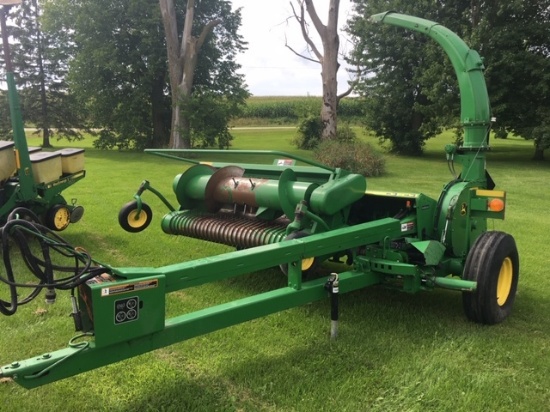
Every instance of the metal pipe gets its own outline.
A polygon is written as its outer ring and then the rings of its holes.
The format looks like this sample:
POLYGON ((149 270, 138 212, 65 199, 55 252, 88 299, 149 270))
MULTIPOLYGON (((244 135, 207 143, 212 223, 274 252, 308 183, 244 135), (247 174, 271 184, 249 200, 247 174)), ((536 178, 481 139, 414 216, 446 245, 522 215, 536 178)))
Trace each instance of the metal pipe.
POLYGON ((462 291, 467 291, 472 292, 476 290, 477 286, 477 282, 473 281, 469 281, 456 278, 440 277, 435 277, 432 279, 435 285, 442 288, 455 290, 462 291))

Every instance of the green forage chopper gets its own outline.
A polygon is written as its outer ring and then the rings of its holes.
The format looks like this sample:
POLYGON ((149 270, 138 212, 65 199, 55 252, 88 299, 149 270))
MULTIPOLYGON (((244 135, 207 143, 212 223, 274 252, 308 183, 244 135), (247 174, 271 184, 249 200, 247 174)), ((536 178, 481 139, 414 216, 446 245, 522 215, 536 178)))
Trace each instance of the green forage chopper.
MULTIPOLYGON (((198 150, 150 150, 151 154, 183 160, 194 164, 174 179, 173 187, 178 206, 174 206, 147 181, 143 182, 132 200, 119 211, 119 222, 126 231, 139 232, 151 223, 152 209, 141 199, 148 191, 158 196, 169 210, 162 219, 161 228, 167 234, 192 237, 234 246, 235 252, 159 267, 114 267, 96 262, 83 251, 76 255, 83 269, 61 287, 74 291, 72 314, 78 334, 66 348, 8 364, 1 368, 1 374, 29 389, 236 324, 317 300, 331 299, 331 337, 337 336, 339 297, 345 293, 377 284, 411 293, 442 287, 462 292, 465 315, 469 320, 484 324, 498 324, 511 313, 519 278, 519 258, 514 238, 504 232, 487 230, 487 219, 503 219, 506 206, 505 191, 497 190, 486 169, 485 152, 489 149, 490 111, 481 58, 454 33, 434 22, 410 16, 389 12, 372 16, 372 21, 389 24, 424 33, 440 44, 452 62, 459 83, 464 141, 462 146, 448 145, 444 152, 452 170, 455 162, 462 164, 461 172, 445 185, 437 200, 422 194, 369 191, 365 177, 278 152, 261 152, 281 158, 272 165, 217 163, 200 163, 188 155, 198 150), (170 318, 165 318, 165 298, 167 293, 268 268, 279 265, 288 278, 288 286, 170 318), (306 276, 325 260, 340 262, 345 259, 344 271, 321 277, 306 276), (294 166, 295 161, 306 162, 309 166, 294 166)), ((259 153, 255 151, 225 151, 225 155, 259 153)), ((58 283, 53 275, 48 286, 57 287, 58 283)))

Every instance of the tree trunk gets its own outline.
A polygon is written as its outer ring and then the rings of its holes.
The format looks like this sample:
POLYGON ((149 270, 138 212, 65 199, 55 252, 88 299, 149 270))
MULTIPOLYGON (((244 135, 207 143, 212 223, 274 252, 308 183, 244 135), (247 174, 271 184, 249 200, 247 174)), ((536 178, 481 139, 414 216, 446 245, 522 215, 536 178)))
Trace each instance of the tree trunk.
POLYGON ((312 0, 304 0, 300 5, 302 12, 301 16, 294 14, 301 26, 303 37, 321 64, 322 69, 321 74, 322 79, 323 101, 320 114, 323 126, 321 138, 323 140, 336 138, 337 134, 337 109, 339 98, 337 91, 337 74, 339 67, 338 58, 339 42, 339 38, 337 30, 339 6, 339 0, 330 0, 328 15, 328 21, 326 26, 322 23, 316 11, 312 0), (308 35, 303 16, 303 3, 321 39, 323 48, 323 54, 319 52, 311 40, 308 35))
POLYGON ((152 135, 152 140, 150 143, 149 147, 158 148, 164 147, 169 142, 168 129, 165 125, 164 98, 164 93, 165 77, 164 72, 156 75, 152 85, 151 94, 151 112, 153 128, 152 135))
POLYGON ((474 29, 478 26, 480 19, 481 14, 479 0, 471 0, 470 4, 471 20, 472 28, 475 28, 474 29))
POLYGON ((322 40, 323 44, 324 54, 322 62, 322 76, 323 102, 321 110, 321 118, 323 126, 322 140, 329 139, 335 139, 337 135, 337 114, 338 98, 337 89, 338 85, 337 80, 337 74, 339 66, 338 60, 339 40, 337 32, 337 21, 338 1, 331 0, 329 12, 329 22, 322 40))
POLYGON ((544 160, 544 149, 536 145, 535 146, 535 151, 534 153, 533 160, 540 161, 544 160))
MULTIPOLYGON (((544 152, 546 148, 548 148, 550 141, 550 126, 543 120, 542 125, 535 127, 531 133, 531 137, 533 140, 535 151, 534 150, 533 160, 538 161, 544 160, 544 152)), ((545 113, 542 108, 539 113, 542 119, 546 119, 550 113, 545 113)))
POLYGON ((182 77, 178 87, 178 99, 177 103, 178 111, 178 122, 176 126, 178 127, 180 136, 180 146, 175 148, 188 148, 192 147, 191 136, 191 124, 188 116, 181 112, 181 103, 187 101, 191 98, 194 76, 194 72, 197 62, 197 58, 196 47, 197 39, 193 38, 189 38, 185 52, 182 77))
POLYGON ((34 8, 37 39, 37 59, 39 71, 41 107, 41 115, 40 126, 42 130, 42 147, 48 148, 51 147, 50 140, 49 120, 48 111, 48 106, 45 81, 45 74, 43 62, 43 48, 41 32, 39 22, 39 14, 37 1, 33 0, 32 4, 34 8))
POLYGON ((189 118, 181 113, 181 103, 182 99, 190 98, 192 91, 193 80, 199 52, 206 38, 213 30, 215 26, 221 23, 220 19, 212 20, 205 25, 198 37, 192 36, 192 29, 194 14, 195 0, 187 0, 185 20, 180 43, 178 36, 176 14, 173 0, 159 0, 167 44, 168 63, 172 98, 172 115, 169 148, 176 149, 191 147, 191 127, 189 118))
POLYGON ((322 73, 323 81, 323 103, 321 109, 321 118, 323 125, 322 140, 336 138, 337 132, 337 106, 338 102, 336 72, 331 68, 327 69, 325 68, 322 73))

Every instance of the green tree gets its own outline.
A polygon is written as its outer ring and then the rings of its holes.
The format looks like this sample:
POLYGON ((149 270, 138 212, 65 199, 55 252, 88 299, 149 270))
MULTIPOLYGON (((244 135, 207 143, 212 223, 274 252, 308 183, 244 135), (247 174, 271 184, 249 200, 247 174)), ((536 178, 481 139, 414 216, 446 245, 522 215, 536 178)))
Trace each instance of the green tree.
POLYGON ((378 0, 372 1, 354 0, 356 14, 349 22, 348 31, 356 40, 356 45, 351 57, 351 62, 361 68, 362 78, 356 89, 365 101, 366 111, 366 126, 376 134, 382 142, 389 141, 393 152, 408 154, 421 154, 425 140, 441 132, 443 125, 452 124, 458 116, 457 83, 450 63, 439 46, 424 35, 389 26, 375 25, 367 19, 370 15, 386 11, 390 9, 440 22, 445 25, 453 20, 455 26, 461 26, 463 13, 458 12, 465 2, 457 1, 438 2, 428 1, 409 2, 397 0, 390 2, 378 0))
POLYGON ((94 127, 102 130, 96 145, 103 148, 154 147, 164 146, 168 141, 169 129, 170 100, 166 92, 166 57, 160 12, 157 2, 149 0, 83 0, 79 1, 65 0, 48 1, 45 16, 52 31, 64 37, 71 56, 68 81, 80 104, 84 106, 94 127))
POLYGON ((358 89, 367 103, 367 125, 382 141, 389 140, 394 151, 406 153, 420 153, 425 140, 437 134, 442 128, 457 125, 459 103, 456 79, 447 59, 436 43, 423 36, 393 27, 375 26, 366 19, 372 14, 392 10, 425 18, 442 24, 458 34, 484 57, 486 69, 485 73, 493 114, 497 118, 494 127, 497 137, 505 137, 510 131, 535 142, 535 158, 542 158, 544 150, 550 146, 547 130, 548 120, 544 115, 550 109, 550 39, 548 35, 550 28, 550 0, 536 0, 528 2, 442 1, 406 2, 402 1, 354 0, 357 14, 349 21, 349 32, 358 39, 353 55, 353 61, 364 67, 364 76, 358 89))
MULTIPOLYGON (((214 0, 201 0, 191 4, 192 13, 188 15, 194 25, 188 25, 189 33, 183 31, 187 8, 184 3, 176 4, 172 1, 160 1, 146 0, 57 0, 48 2, 48 19, 61 35, 68 36, 67 43, 71 45, 72 57, 70 64, 69 82, 80 103, 85 106, 94 127, 101 129, 100 137, 95 143, 100 147, 109 148, 113 147, 126 148, 161 147, 169 145, 171 135, 183 133, 188 148, 193 140, 215 144, 212 140, 199 137, 214 133, 213 124, 198 120, 201 116, 180 110, 184 107, 196 107, 202 102, 207 102, 210 110, 216 105, 218 119, 232 117, 247 95, 243 85, 243 77, 235 73, 238 67, 234 58, 244 43, 237 33, 240 22, 240 13, 231 13, 231 5, 228 1, 214 0), (189 51, 198 51, 189 60, 184 52, 176 58, 178 64, 184 64, 194 68, 179 79, 191 93, 181 93, 173 86, 175 77, 168 65, 173 57, 174 43, 178 54, 183 43, 189 51), (166 28, 164 12, 167 4, 172 5, 173 17, 170 28, 166 28), (201 38, 201 29, 212 20, 217 24, 201 38), (166 31, 175 32, 176 38, 167 42, 166 31), (170 121, 171 116, 185 119, 185 123, 170 121), (189 41, 181 43, 184 33, 189 41), (195 47, 198 38, 202 47, 195 47)), ((227 123, 217 129, 213 137, 220 138, 222 147, 228 139, 227 123)))
POLYGON ((517 2, 492 2, 474 1, 472 12, 472 44, 485 59, 487 83, 493 111, 496 121, 493 126, 497 137, 506 137, 510 132, 534 142, 534 159, 543 160, 544 151, 550 147, 550 139, 548 135, 550 104, 550 0, 532 0, 517 2))
POLYGON ((235 61, 236 54, 244 49, 245 44, 238 32, 241 22, 240 10, 232 11, 230 2, 223 0, 187 0, 185 10, 178 9, 173 0, 160 0, 160 7, 165 31, 168 60, 170 87, 172 95, 172 113, 170 143, 170 148, 187 148, 192 146, 194 135, 203 136, 213 133, 213 137, 218 136, 220 140, 220 146, 224 146, 228 136, 227 123, 205 122, 191 108, 198 109, 202 102, 210 104, 199 110, 211 110, 214 103, 217 107, 217 114, 225 113, 222 117, 228 119, 236 114, 239 108, 244 105, 248 94, 244 86, 244 77, 235 72, 239 67, 235 61), (221 126, 212 130, 213 124, 221 126))
POLYGON ((19 90, 22 112, 25 122, 35 124, 37 134, 42 134, 42 144, 45 148, 50 146, 50 139, 53 131, 58 138, 78 139, 82 137, 80 130, 86 128, 85 117, 81 108, 77 106, 74 97, 69 91, 66 81, 68 55, 64 44, 43 30, 41 26, 42 21, 41 4, 38 0, 24 1, 21 6, 12 9, 8 21, 11 25, 10 33, 15 40, 11 46, 13 64, 19 90))

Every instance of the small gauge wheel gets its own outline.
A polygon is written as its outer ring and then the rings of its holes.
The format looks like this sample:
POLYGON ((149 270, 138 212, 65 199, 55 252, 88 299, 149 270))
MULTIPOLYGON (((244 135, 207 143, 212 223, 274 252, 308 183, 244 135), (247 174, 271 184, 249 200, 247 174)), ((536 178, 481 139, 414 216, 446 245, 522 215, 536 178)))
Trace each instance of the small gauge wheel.
POLYGON ((67 228, 70 223, 71 215, 69 208, 65 205, 58 204, 52 207, 48 212, 46 218, 46 226, 51 229, 57 231, 61 231, 67 228))
MULTIPOLYGON (((320 262, 320 259, 313 257, 306 257, 301 260, 301 269, 304 276, 307 277, 313 274, 317 268, 320 262)), ((310 235, 301 231, 296 231, 286 236, 284 240, 298 239, 305 237, 310 235)), ((279 265, 280 269, 283 273, 283 274, 288 275, 289 270, 289 266, 287 263, 279 265)))
POLYGON ((147 204, 143 203, 141 205, 141 210, 138 209, 137 201, 134 200, 126 204, 120 209, 118 217, 119 225, 128 232, 134 233, 142 231, 148 227, 152 219, 152 210, 147 204))

